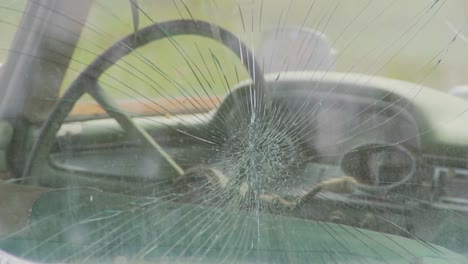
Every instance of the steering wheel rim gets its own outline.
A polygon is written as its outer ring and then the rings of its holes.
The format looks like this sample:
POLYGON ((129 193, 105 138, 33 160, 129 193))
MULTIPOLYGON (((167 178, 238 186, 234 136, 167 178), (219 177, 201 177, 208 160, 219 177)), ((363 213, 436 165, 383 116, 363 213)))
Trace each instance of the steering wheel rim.
MULTIPOLYGON (((23 171, 22 176, 23 181, 37 185, 40 181, 40 175, 32 178, 31 171, 43 159, 48 159, 50 149, 58 131, 79 98, 87 92, 102 106, 108 105, 104 109, 120 124, 125 131, 127 129, 114 114, 120 113, 120 118, 135 130, 142 130, 137 132, 141 137, 150 136, 132 122, 131 118, 125 115, 123 111, 117 111, 116 105, 108 98, 98 84, 99 77, 109 68, 122 58, 138 48, 155 41, 180 35, 194 35, 209 38, 219 42, 229 49, 236 55, 247 70, 253 82, 252 93, 260 102, 266 93, 263 73, 250 50, 237 36, 222 27, 208 22, 196 20, 174 20, 166 22, 155 23, 128 35, 114 44, 99 56, 76 78, 57 103, 42 126, 38 137, 35 141, 23 171)), ((179 174, 184 172, 175 168, 179 174)))

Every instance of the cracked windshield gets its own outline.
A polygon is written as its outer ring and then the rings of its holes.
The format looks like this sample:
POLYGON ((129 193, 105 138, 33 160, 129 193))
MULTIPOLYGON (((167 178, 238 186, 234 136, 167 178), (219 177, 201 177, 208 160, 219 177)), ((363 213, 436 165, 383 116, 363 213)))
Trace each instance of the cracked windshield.
POLYGON ((0 263, 410 263, 468 263, 468 2, 464 0, 283 0, 0 0, 0 263))

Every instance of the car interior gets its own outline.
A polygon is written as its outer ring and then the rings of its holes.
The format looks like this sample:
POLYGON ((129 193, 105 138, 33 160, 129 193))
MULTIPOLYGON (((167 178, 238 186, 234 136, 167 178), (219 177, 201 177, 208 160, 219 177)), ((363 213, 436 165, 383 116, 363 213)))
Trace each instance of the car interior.
MULTIPOLYGON (((270 28, 249 29, 249 1, 224 6, 243 19, 232 26, 216 15, 199 19, 196 12, 220 10, 215 1, 198 5, 195 1, 118 1, 123 7, 110 8, 108 1, 29 0, 21 7, 8 2, 1 3, 2 10, 18 17, 0 72, 0 257, 13 263, 64 263, 249 262, 270 262, 329 263, 464 263, 468 254, 468 194, 468 145, 466 100, 416 82, 350 70, 342 72, 334 40, 319 31, 323 25, 299 26, 280 25, 282 18, 264 16, 279 24, 270 28), (114 39, 93 22, 100 9, 117 21, 125 21, 125 32, 114 39), (175 19, 154 18, 146 12, 159 6, 173 10, 175 19), (85 37, 92 33, 107 41, 103 48, 85 37), (254 42, 259 35, 266 41, 260 45, 254 42), (115 15, 116 10, 125 10, 124 15, 115 15)), ((437 9, 421 4, 427 13, 437 9)), ((106 22, 102 26, 116 27, 116 23, 106 22)))

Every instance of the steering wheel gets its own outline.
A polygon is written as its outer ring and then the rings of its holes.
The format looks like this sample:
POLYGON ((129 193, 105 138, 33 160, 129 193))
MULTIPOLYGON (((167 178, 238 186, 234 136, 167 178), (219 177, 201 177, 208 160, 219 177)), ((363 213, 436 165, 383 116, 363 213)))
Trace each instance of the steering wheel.
POLYGON ((240 60, 249 73, 252 82, 251 95, 261 100, 265 94, 264 80, 263 73, 251 52, 243 42, 235 35, 217 25, 197 20, 174 20, 160 23, 156 23, 141 29, 127 36, 113 45, 93 61, 78 77, 71 85, 54 108, 43 125, 26 163, 22 177, 29 182, 36 184, 40 182, 40 175, 31 175, 32 170, 48 159, 50 150, 55 139, 57 132, 79 98, 87 93, 94 98, 111 117, 115 119, 126 133, 133 133, 162 156, 180 176, 184 171, 172 158, 146 131, 135 123, 124 111, 120 110, 114 100, 105 93, 98 83, 98 79, 107 69, 132 51, 151 42, 180 35, 195 35, 212 39, 221 43, 232 51, 240 60))

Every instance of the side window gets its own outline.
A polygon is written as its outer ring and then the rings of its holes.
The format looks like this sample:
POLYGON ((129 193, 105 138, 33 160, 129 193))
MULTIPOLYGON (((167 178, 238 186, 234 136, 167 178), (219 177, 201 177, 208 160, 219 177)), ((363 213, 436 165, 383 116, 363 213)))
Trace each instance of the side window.
POLYGON ((25 0, 2 0, 0 3, 0 17, 2 21, 0 24, 0 30, 1 34, 0 43, 0 66, 4 63, 9 49, 15 33, 18 28, 23 12, 26 2, 25 0))

